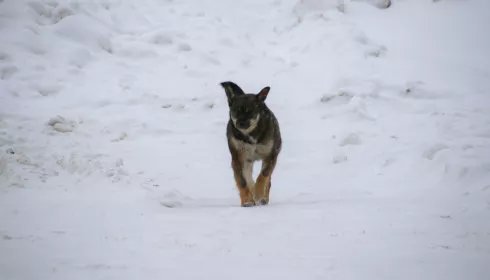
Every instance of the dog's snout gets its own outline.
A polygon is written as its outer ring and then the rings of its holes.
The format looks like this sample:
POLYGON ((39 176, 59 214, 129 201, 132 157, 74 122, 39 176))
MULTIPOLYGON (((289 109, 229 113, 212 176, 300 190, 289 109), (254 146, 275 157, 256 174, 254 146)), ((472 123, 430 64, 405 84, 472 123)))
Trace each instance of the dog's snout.
POLYGON ((246 120, 239 120, 237 123, 237 125, 241 128, 245 128, 249 125, 248 124, 246 120))

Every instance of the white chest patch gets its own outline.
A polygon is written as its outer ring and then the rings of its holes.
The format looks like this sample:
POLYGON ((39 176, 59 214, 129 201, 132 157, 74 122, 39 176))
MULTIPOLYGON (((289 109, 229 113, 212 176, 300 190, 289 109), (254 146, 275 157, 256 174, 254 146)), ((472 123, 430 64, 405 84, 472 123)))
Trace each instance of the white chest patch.
POLYGON ((250 144, 239 140, 233 139, 232 142, 236 149, 240 151, 243 151, 245 156, 247 160, 255 161, 260 159, 264 157, 270 153, 272 149, 272 147, 273 141, 270 141, 266 144, 250 144))
POLYGON ((239 129, 237 126, 237 119, 233 118, 232 119, 233 122, 235 126, 238 130, 242 132, 242 134, 247 135, 253 131, 257 126, 260 119, 260 115, 258 113, 257 115, 254 119, 250 120, 250 127, 246 129, 239 129))

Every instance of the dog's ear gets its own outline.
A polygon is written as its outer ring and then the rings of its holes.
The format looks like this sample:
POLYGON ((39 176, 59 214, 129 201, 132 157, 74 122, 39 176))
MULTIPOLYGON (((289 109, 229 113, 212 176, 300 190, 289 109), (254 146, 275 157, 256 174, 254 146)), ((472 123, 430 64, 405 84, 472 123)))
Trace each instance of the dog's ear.
POLYGON ((261 102, 264 102, 266 99, 269 93, 270 89, 270 87, 266 87, 264 88, 256 95, 257 99, 261 102))
POLYGON ((228 102, 228 103, 231 107, 232 99, 237 95, 242 95, 246 94, 244 92, 239 86, 232 82, 228 81, 226 82, 222 82, 221 85, 224 89, 227 96, 228 102))

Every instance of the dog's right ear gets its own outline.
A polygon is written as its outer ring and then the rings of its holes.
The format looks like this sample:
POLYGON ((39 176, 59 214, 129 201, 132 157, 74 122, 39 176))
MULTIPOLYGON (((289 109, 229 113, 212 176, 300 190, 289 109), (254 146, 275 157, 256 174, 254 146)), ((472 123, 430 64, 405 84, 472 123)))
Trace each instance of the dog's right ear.
POLYGON ((231 106, 232 102, 232 99, 237 95, 242 95, 246 94, 244 92, 239 86, 232 82, 228 81, 226 82, 222 82, 221 85, 224 89, 227 96, 229 106, 231 106))

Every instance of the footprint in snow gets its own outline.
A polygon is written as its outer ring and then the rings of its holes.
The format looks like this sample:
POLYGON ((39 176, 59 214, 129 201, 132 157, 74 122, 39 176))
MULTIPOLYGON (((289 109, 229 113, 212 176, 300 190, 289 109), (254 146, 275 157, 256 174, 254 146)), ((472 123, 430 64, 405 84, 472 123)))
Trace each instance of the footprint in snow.
POLYGON ((190 198, 175 190, 171 190, 173 191, 166 192, 160 202, 161 205, 165 207, 170 208, 182 207, 184 201, 188 201, 191 199, 190 198))
POLYGON ((71 9, 67 7, 63 6, 58 6, 52 11, 51 15, 52 19, 52 23, 55 24, 64 19, 75 14, 75 12, 71 9))
POLYGON ((99 46, 100 46, 102 50, 106 51, 108 53, 112 54, 114 51, 112 43, 110 39, 106 37, 100 37, 97 41, 99 46))
POLYGON ((2 80, 6 80, 10 78, 16 73, 17 73, 19 69, 16 66, 10 65, 6 66, 5 66, 1 68, 0 69, 0 79, 2 80))
POLYGON ((208 103, 203 106, 208 109, 213 109, 215 107, 215 103, 208 103))
POLYGON ((443 150, 448 149, 448 146, 444 144, 436 144, 434 145, 423 152, 423 158, 425 158, 429 160, 433 160, 437 153, 438 153, 443 150))
POLYGON ((67 120, 63 117, 61 116, 57 116, 53 118, 52 118, 48 121, 48 125, 52 127, 55 131, 63 133, 72 132, 73 132, 74 129, 76 125, 76 122, 67 120))
POLYGON ((169 45, 173 44, 173 39, 171 35, 163 33, 159 33, 154 35, 153 35, 151 39, 150 40, 151 43, 159 45, 169 45))
POLYGON ((341 154, 337 154, 339 155, 335 155, 332 159, 332 163, 337 164, 348 161, 348 159, 347 155, 341 154))
POLYGON ((344 147, 342 146, 353 145, 359 145, 362 143, 359 135, 355 133, 351 133, 345 137, 339 144, 339 146, 344 147))
POLYGON ((63 88, 63 86, 56 84, 42 84, 44 85, 39 85, 35 86, 36 89, 39 94, 46 97, 46 96, 50 96, 58 94, 63 88))
POLYGON ((11 59, 11 58, 10 54, 7 53, 3 51, 0 51, 0 61, 10 61, 11 59))
POLYGON ((376 46, 369 49, 370 50, 365 51, 365 57, 376 57, 376 58, 381 56, 385 54, 386 52, 386 48, 383 46, 376 46))
POLYGON ((205 55, 201 55, 200 59, 204 62, 204 64, 210 65, 214 65, 217 66, 221 65, 221 62, 213 57, 211 56, 205 55))
POLYGON ((186 43, 180 43, 178 46, 178 50, 183 52, 187 52, 192 50, 192 46, 191 48, 190 44, 186 43))
POLYGON ((320 102, 325 104, 338 105, 343 105, 349 103, 350 101, 354 96, 353 94, 345 91, 340 91, 333 94, 325 94, 320 98, 320 102))
POLYGON ((121 132, 117 137, 111 140, 111 142, 119 142, 127 138, 128 136, 129 135, 125 132, 121 132))
POLYGON ((69 61, 70 65, 74 66, 78 68, 82 68, 86 66, 92 59, 92 55, 91 54, 88 50, 80 48, 76 50, 70 54, 69 61))

